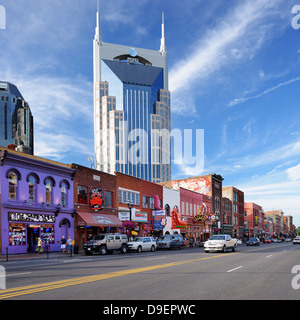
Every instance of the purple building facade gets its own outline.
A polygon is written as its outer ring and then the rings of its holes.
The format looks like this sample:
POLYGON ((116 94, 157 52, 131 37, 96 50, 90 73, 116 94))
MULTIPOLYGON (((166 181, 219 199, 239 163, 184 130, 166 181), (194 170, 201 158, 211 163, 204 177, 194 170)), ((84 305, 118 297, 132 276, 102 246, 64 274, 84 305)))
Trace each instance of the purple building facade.
POLYGON ((39 237, 43 240, 44 250, 48 246, 49 251, 61 251, 61 246, 60 241, 62 236, 74 238, 74 217, 73 180, 74 169, 67 165, 53 161, 26 154, 5 148, 0 147, 0 242, 1 254, 12 254, 34 252, 35 250, 37 238, 39 237))

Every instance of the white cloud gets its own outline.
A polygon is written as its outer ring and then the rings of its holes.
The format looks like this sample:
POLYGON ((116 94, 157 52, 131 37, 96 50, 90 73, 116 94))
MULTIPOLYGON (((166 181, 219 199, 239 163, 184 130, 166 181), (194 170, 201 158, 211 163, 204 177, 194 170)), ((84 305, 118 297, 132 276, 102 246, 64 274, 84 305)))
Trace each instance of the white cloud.
POLYGON ((85 155, 87 157, 93 154, 93 141, 91 141, 87 138, 78 136, 74 139, 74 135, 60 134, 54 134, 48 135, 47 133, 39 132, 39 138, 35 144, 35 154, 42 157, 49 158, 60 161, 70 154, 73 154, 73 158, 79 154, 85 155))
POLYGON ((300 162, 298 165, 290 168, 286 170, 287 173, 290 180, 295 181, 300 180, 300 162))
POLYGON ((278 171, 259 176, 257 175, 250 181, 245 182, 238 185, 236 187, 244 192, 245 198, 245 202, 253 202, 262 206, 264 211, 277 210, 282 210, 287 215, 291 215, 294 219, 294 223, 296 226, 300 225, 300 210, 299 206, 300 200, 300 181, 291 181, 288 179, 286 169, 281 171, 278 171))
POLYGON ((231 64, 233 59, 240 59, 245 57, 252 58, 256 51, 260 49, 268 35, 266 31, 275 26, 267 23, 267 17, 277 14, 278 5, 282 4, 282 1, 277 1, 267 2, 263 0, 248 0, 235 8, 231 13, 220 22, 217 28, 208 32, 205 38, 200 41, 196 39, 197 46, 195 50, 189 54, 189 56, 176 64, 170 71, 170 90, 174 93, 182 88, 186 88, 190 85, 195 85, 195 81, 206 78, 230 61, 231 64))
POLYGON ((290 80, 279 84, 273 87, 267 89, 263 92, 257 95, 249 97, 243 98, 237 98, 227 104, 228 107, 231 107, 245 102, 250 100, 257 99, 278 89, 284 86, 290 85, 291 84, 300 80, 300 77, 296 77, 296 78, 290 80))

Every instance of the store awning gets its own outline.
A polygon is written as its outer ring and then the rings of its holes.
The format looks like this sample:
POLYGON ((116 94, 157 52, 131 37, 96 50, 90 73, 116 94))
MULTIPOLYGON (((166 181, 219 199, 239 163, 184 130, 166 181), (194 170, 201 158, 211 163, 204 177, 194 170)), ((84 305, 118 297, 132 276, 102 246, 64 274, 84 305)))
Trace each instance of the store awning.
POLYGON ((122 227, 122 222, 117 216, 113 215, 97 213, 83 212, 77 212, 78 216, 77 217, 77 225, 80 226, 87 226, 106 227, 122 227))

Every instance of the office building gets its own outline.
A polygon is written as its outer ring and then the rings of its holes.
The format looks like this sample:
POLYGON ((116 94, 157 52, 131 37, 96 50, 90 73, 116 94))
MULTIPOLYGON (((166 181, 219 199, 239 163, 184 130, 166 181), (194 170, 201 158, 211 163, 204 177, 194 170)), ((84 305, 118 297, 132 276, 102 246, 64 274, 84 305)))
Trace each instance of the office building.
POLYGON ((100 26, 100 14, 98 8, 97 17, 97 23, 94 42, 94 123, 95 165, 96 169, 109 173, 119 172, 153 182, 161 182, 170 180, 171 174, 170 131, 170 93, 168 89, 168 57, 165 43, 164 16, 162 23, 162 34, 160 50, 157 51, 116 44, 106 43, 102 41, 100 26))
POLYGON ((33 117, 29 106, 16 86, 8 82, 0 81, 0 146, 6 147, 9 145, 15 145, 18 150, 25 153, 32 154, 34 150, 33 127, 33 117))

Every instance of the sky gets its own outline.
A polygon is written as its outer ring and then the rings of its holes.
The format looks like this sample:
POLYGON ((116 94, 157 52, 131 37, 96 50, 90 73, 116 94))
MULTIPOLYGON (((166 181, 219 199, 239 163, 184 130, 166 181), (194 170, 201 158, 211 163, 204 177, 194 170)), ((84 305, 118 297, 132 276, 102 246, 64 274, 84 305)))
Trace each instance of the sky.
MULTIPOLYGON (((130 0, 100 0, 101 28, 103 42, 123 44, 137 48, 159 50, 160 44, 162 11, 165 17, 165 33, 169 65, 169 88, 171 92, 172 129, 204 130, 204 163, 172 165, 172 179, 215 173, 223 176, 223 186, 233 186, 245 192, 245 202, 253 202, 262 206, 264 210, 282 210, 287 215, 293 215, 295 226, 300 226, 300 110, 299 105, 300 81, 300 18, 293 8, 297 3, 293 0, 130 0)), ((76 163, 90 167, 89 156, 94 157, 93 114, 93 41, 95 32, 97 0, 0 0, 0 6, 5 8, 5 29, 0 29, 0 79, 15 84, 29 104, 34 117, 35 155, 66 163, 76 163)), ((197 148, 197 139, 193 137, 193 153, 197 148)))

